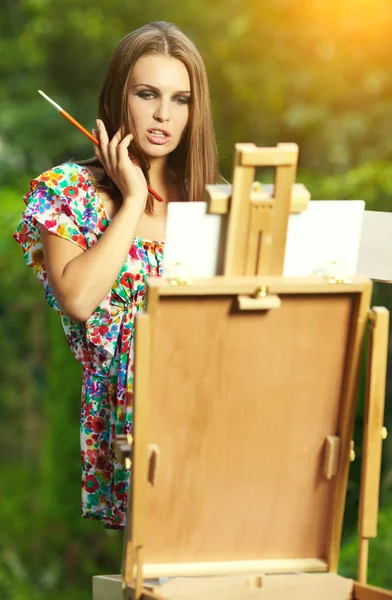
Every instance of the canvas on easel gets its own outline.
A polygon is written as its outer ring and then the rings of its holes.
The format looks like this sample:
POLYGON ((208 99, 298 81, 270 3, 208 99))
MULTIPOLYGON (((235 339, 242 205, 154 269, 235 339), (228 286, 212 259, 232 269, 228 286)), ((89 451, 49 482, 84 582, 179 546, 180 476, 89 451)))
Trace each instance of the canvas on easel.
POLYGON ((356 274, 372 275, 368 270, 358 272, 357 267, 365 203, 361 200, 350 200, 310 201, 310 195, 304 186, 294 182, 298 151, 296 144, 279 144, 274 148, 258 148, 253 144, 236 144, 233 185, 208 185, 206 191, 206 202, 186 203, 170 203, 168 207, 166 244, 165 251, 165 275, 170 277, 180 270, 194 278, 222 275, 283 274, 289 276, 313 276, 327 273, 335 264, 349 276, 356 274), (256 168, 276 166, 274 185, 254 182, 256 168))
MULTIPOLYGON (((374 214, 364 210, 366 204, 360 200, 309 200, 306 209, 294 212, 292 203, 288 224, 283 271, 284 276, 315 276, 326 275, 333 264, 340 265, 342 270, 349 276, 356 274, 366 275, 373 279, 378 277, 387 265, 385 247, 383 259, 369 261, 369 245, 371 257, 375 255, 379 243, 373 229, 366 250, 367 262, 363 261, 363 247, 367 239, 367 217, 374 214), (362 234, 364 216, 365 218, 365 229, 362 234), (359 253, 362 258, 358 266, 359 253)), ((169 203, 167 219, 167 235, 165 247, 165 275, 169 277, 181 268, 192 278, 204 278, 223 274, 224 241, 227 215, 208 213, 208 202, 182 203, 169 203)), ((296 200, 295 183, 292 200, 296 200)), ((255 198, 257 193, 253 192, 250 198, 255 198)), ((269 187, 264 185, 262 189, 269 187)))
POLYGON ((310 200, 310 192, 301 184, 295 183, 295 170, 298 148, 295 144, 280 144, 275 148, 258 148, 253 144, 236 144, 233 185, 208 185, 206 191, 206 202, 188 204, 180 203, 169 203, 165 264, 166 275, 170 277, 174 265, 180 263, 182 271, 194 278, 233 274, 284 274, 288 276, 312 276, 328 271, 331 264, 336 263, 350 276, 355 274, 364 275, 376 281, 391 283, 392 279, 391 257, 392 249, 392 214, 365 210, 363 200, 310 200), (276 165, 275 185, 253 182, 256 167, 276 165), (275 207, 282 207, 278 215, 275 207))
POLYGON ((365 211, 360 249, 358 263, 358 272, 371 278, 372 280, 384 283, 392 283, 392 213, 377 211, 365 211))

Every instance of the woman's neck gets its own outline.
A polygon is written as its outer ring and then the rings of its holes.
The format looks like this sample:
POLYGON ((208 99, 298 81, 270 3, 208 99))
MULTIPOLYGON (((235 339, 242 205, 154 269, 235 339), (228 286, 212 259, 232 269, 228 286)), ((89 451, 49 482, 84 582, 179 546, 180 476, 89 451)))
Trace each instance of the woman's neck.
POLYGON ((167 204, 170 201, 174 201, 178 202, 184 200, 183 193, 178 183, 175 171, 171 169, 166 156, 161 159, 150 160, 149 178, 151 187, 159 193, 163 197, 164 201, 163 206, 159 201, 154 201, 154 205, 156 206, 156 213, 158 213, 166 210, 167 204))
POLYGON ((173 183, 173 177, 170 171, 168 164, 167 156, 150 160, 149 177, 151 186, 159 188, 165 187, 173 183))

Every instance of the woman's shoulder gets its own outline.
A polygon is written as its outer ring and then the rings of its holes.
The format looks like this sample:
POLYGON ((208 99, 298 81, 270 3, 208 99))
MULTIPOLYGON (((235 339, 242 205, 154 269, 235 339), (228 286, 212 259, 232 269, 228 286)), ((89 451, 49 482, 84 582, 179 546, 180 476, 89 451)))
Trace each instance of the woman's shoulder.
POLYGON ((36 177, 31 182, 31 192, 38 188, 44 188, 51 195, 57 195, 69 200, 78 199, 90 199, 94 194, 94 189, 91 176, 87 168, 74 162, 66 162, 49 169, 36 177))
POLYGON ((58 216, 55 218, 64 218, 65 215, 69 217, 81 228, 99 233, 105 227, 104 216, 100 201, 93 184, 94 180, 89 169, 75 162, 66 162, 49 169, 33 179, 30 185, 30 189, 24 197, 27 213, 35 215, 46 212, 58 216))

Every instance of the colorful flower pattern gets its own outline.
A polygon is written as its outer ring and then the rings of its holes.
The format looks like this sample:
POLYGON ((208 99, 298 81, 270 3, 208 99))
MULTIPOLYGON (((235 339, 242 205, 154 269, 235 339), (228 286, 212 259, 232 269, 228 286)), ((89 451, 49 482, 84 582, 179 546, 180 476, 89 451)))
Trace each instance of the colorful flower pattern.
POLYGON ((86 322, 74 322, 62 313, 51 291, 47 278, 39 228, 40 223, 49 231, 74 243, 84 250, 94 245, 110 223, 102 201, 93 186, 87 169, 74 163, 65 163, 44 173, 31 182, 31 188, 24 198, 26 208, 14 236, 23 249, 26 262, 43 284, 48 304, 58 312, 70 347, 76 358, 83 366, 81 420, 82 496, 82 516, 102 520, 107 527, 124 527, 130 473, 116 461, 112 446, 114 435, 131 433, 132 429, 133 401, 134 327, 136 312, 144 309, 146 296, 146 282, 149 276, 161 276, 163 268, 163 243, 135 237, 129 252, 128 257, 110 291, 86 322))

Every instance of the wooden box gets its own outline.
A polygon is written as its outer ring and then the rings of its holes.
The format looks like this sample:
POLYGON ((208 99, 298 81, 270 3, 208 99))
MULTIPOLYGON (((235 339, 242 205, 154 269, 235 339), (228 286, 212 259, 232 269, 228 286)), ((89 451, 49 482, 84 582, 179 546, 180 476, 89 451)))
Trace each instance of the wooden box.
POLYGON ((347 283, 331 283, 323 279, 293 279, 272 277, 219 277, 176 287, 163 280, 150 280, 147 311, 138 315, 136 327, 134 421, 131 488, 124 548, 123 576, 95 576, 93 600, 119 600, 125 598, 168 600, 182 599, 343 600, 377 600, 392 598, 392 593, 366 585, 367 541, 376 535, 388 326, 388 312, 384 309, 370 310, 371 282, 360 276, 347 283), (367 329, 370 333, 366 429, 364 439, 360 525, 361 547, 360 576, 357 582, 336 575, 350 462, 359 373, 367 329))

